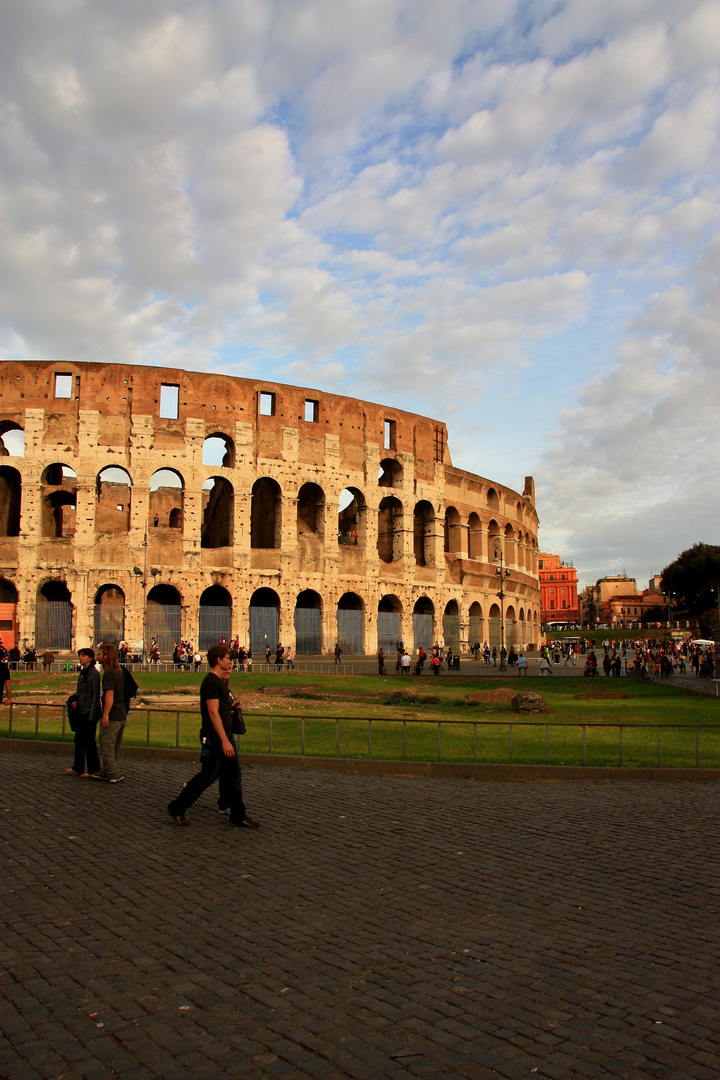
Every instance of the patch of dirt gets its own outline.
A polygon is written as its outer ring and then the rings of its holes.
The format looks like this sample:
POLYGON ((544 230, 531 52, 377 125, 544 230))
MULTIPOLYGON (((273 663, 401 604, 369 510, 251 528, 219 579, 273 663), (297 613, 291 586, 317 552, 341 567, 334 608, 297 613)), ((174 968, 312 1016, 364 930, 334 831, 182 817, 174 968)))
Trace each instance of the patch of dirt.
POLYGON ((595 692, 586 692, 575 695, 576 700, 594 700, 598 699, 602 700, 615 699, 627 699, 631 696, 623 692, 617 693, 605 693, 601 691, 595 692))
POLYGON ((468 700, 482 702, 509 701, 514 697, 517 691, 507 687, 500 687, 496 689, 485 691, 475 691, 467 695, 468 700))

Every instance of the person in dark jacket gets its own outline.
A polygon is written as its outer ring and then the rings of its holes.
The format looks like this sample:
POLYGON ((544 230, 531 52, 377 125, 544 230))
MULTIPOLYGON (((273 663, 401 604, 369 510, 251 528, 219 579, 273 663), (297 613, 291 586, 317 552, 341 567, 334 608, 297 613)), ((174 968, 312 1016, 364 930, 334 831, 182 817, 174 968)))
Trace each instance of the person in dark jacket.
POLYGON ((95 739, 96 728, 100 715, 100 693, 101 683, 99 671, 95 665, 94 651, 89 648, 79 649, 78 656, 81 667, 76 692, 76 701, 70 703, 75 728, 74 739, 75 750, 73 765, 63 771, 67 774, 87 778, 91 773, 100 771, 99 757, 95 739))

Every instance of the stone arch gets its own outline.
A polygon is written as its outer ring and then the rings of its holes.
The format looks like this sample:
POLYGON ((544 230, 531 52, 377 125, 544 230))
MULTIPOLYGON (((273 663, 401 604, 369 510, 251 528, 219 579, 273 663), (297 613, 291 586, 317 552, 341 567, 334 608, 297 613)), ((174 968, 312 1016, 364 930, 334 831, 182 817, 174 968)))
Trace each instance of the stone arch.
POLYGON ((512 646, 514 648, 516 636, 516 611, 512 604, 507 607, 505 614, 505 644, 508 654, 512 646))
POLYGON ((69 651, 72 647, 72 624, 73 610, 71 594, 64 580, 49 580, 38 587, 36 601, 35 647, 40 650, 69 651))
POLYGON ((20 525, 22 490, 22 482, 20 473, 14 468, 2 465, 0 469, 0 537, 17 537, 20 533, 20 525))
POLYGON ((477 601, 473 601, 469 608, 469 614, 468 637, 470 648, 477 642, 482 646, 484 639, 483 618, 482 605, 477 601))
POLYGON ((115 584, 104 584, 96 590, 94 602, 94 631, 93 640, 96 645, 101 642, 111 643, 117 646, 124 638, 125 602, 125 595, 123 590, 115 584))
POLYGON ((274 652, 279 641, 280 599, 276 591, 268 587, 261 587, 252 594, 249 607, 249 645, 254 657, 259 661, 264 657, 266 646, 274 652))
POLYGON ((493 603, 489 612, 489 644, 491 649, 495 648, 499 656, 501 645, 501 612, 498 604, 493 603))
POLYGON ((364 496, 359 489, 352 487, 344 489, 341 493, 339 501, 338 524, 338 541, 342 545, 365 547, 366 531, 366 518, 367 508, 364 496))
POLYGON ((128 472, 123 468, 116 466, 109 466, 102 469, 96 478, 96 492, 95 525, 96 532, 116 532, 129 533, 132 492, 132 481, 128 472))
POLYGON ((361 597, 353 592, 346 592, 339 600, 336 613, 337 627, 337 640, 344 654, 349 655, 364 653, 364 613, 365 606, 361 597))
POLYGON ((16 586, 10 581, 4 578, 0 578, 0 640, 7 650, 11 649, 19 639, 17 619, 18 593, 16 586))
POLYGON ((499 510, 499 497, 497 491, 492 487, 488 489, 487 498, 487 504, 488 508, 495 510, 499 510))
POLYGON ((378 482, 380 487, 398 488, 402 486, 403 476, 403 468, 401 463, 393 458, 385 458, 380 463, 378 482))
POLYGON ((473 512, 469 515, 468 522, 468 558, 472 560, 482 560, 482 525, 481 520, 478 514, 473 512))
POLYGON ((168 584, 160 584, 153 587, 148 594, 146 612, 146 645, 150 645, 154 639, 161 654, 168 655, 172 653, 174 647, 181 639, 181 595, 175 587, 168 584))
POLYGON ((521 607, 518 614, 518 636, 517 647, 519 651, 527 647, 528 643, 527 625, 525 609, 521 607))
POLYGON ((431 561, 432 534, 435 515, 433 505, 428 500, 421 500, 415 505, 414 512, 414 530, 413 528, 415 563, 420 566, 427 566, 431 561))
POLYGON ((402 525, 403 509, 401 501, 393 496, 387 496, 381 500, 378 511, 378 530, 377 545, 378 555, 381 561, 389 563, 402 559, 403 554, 402 543, 402 525))
POLYGON ((447 603, 444 610, 443 619, 443 636, 445 646, 452 649, 453 654, 459 654, 461 638, 460 613, 458 601, 454 599, 450 599, 447 603))
POLYGON ((504 560, 506 565, 514 565, 516 561, 515 531, 511 523, 507 523, 504 530, 504 560))
POLYGON ((150 527, 163 529, 168 528, 182 529, 183 523, 184 499, 184 478, 177 470, 163 467, 153 473, 150 479, 149 520, 150 527))
POLYGON ((261 477, 253 484, 251 502, 251 548, 277 549, 281 547, 282 511, 282 496, 279 484, 271 477, 261 477))
POLYGON ((232 599, 229 591, 217 583, 205 589, 201 595, 199 603, 198 649, 203 652, 207 651, 213 644, 218 644, 224 636, 226 642, 230 642, 232 635, 232 599))
POLYGON ((210 549, 230 547, 233 543, 234 501, 234 486, 224 477, 216 476, 206 479, 202 489, 202 508, 201 548, 210 549))
POLYGON ((234 441, 229 435, 220 431, 215 431, 205 437, 202 450, 202 465, 219 466, 225 468, 234 468, 236 459, 234 441))
POLYGON ((492 562, 495 558, 501 542, 500 535, 500 531, 498 523, 495 519, 491 519, 488 524, 488 562, 492 562))
POLYGON ((295 648, 298 655, 319 655, 323 652, 322 631, 322 621, 323 607, 321 595, 313 590, 307 589, 299 593, 296 599, 295 609, 293 618, 296 640, 295 648))
POLYGON ((14 421, 8 420, 0 420, 0 457, 8 456, 17 457, 25 457, 25 433, 23 428, 19 424, 14 421))
POLYGON ((77 484, 77 475, 71 467, 59 462, 47 466, 41 476, 42 522, 42 536, 52 538, 65 538, 74 536, 76 528, 77 484))
POLYGON ((435 639, 434 624, 435 609, 431 600, 426 596, 421 596, 416 600, 413 611, 413 624, 414 652, 422 646, 428 654, 435 639))
POLYGON ((450 506, 445 510, 444 529, 444 549, 446 553, 459 553, 462 547, 461 540, 461 521, 459 513, 454 506, 450 506))
POLYGON ((297 537, 315 537, 320 543, 324 542, 324 524, 325 494, 323 490, 317 483, 307 482, 302 485, 298 493, 297 506, 297 537))

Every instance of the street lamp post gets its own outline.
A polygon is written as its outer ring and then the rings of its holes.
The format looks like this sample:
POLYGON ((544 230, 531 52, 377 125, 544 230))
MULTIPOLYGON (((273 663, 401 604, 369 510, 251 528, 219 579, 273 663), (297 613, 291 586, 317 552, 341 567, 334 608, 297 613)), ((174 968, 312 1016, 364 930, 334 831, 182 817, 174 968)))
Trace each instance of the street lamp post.
POLYGON ((496 574, 500 576, 500 590, 497 594, 501 601, 501 638, 500 661, 500 671, 507 671, 505 644, 504 609, 504 597, 505 599, 504 582, 505 578, 510 576, 509 568, 504 570, 502 541, 496 540, 494 546, 494 561, 499 561, 500 565, 496 569, 496 574))

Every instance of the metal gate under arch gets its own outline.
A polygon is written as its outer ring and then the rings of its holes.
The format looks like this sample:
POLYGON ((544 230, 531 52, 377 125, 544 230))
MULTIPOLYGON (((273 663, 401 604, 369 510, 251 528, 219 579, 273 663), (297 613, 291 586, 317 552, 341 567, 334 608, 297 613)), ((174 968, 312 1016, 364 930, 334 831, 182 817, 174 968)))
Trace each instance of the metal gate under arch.
POLYGON ((413 622, 414 650, 416 653, 422 645, 426 653, 429 653, 434 642, 433 631, 433 614, 413 613, 413 622))
POLYGON ((386 653, 398 651, 398 647, 402 639, 402 615, 398 612, 377 612, 377 644, 378 650, 382 647, 386 653))
POLYGON ((199 610, 199 622, 198 645, 199 650, 204 652, 214 644, 218 644, 223 635, 228 643, 231 639, 232 611, 230 606, 225 605, 221 606, 205 605, 201 604, 199 610))
POLYGON ((363 654, 364 628, 364 614, 361 610, 343 609, 337 609, 337 639, 344 655, 358 655, 363 654))
POLYGON ((150 601, 147 606, 146 625, 146 648, 149 648, 151 642, 154 638, 161 655, 171 654, 175 644, 181 640, 181 606, 177 604, 171 604, 154 601, 150 601))
POLYGON ((445 646, 452 649, 453 654, 458 654, 460 651, 460 616, 444 614, 443 619, 443 634, 445 646))
POLYGON ((296 607, 294 613, 294 626, 296 634, 296 655, 317 655, 322 653, 322 613, 320 609, 296 607))
POLYGON ((106 604, 96 604, 94 608, 94 643, 106 642, 116 645, 124 639, 124 604, 106 604))
POLYGON ((256 661, 261 661, 261 657, 264 656, 266 645, 274 653, 279 641, 279 609, 275 607, 263 607, 251 605, 249 609, 249 646, 256 661))
POLYGON ((72 649, 72 604, 68 601, 48 601, 37 604, 36 613, 35 647, 42 650, 46 649, 63 651, 72 649))

